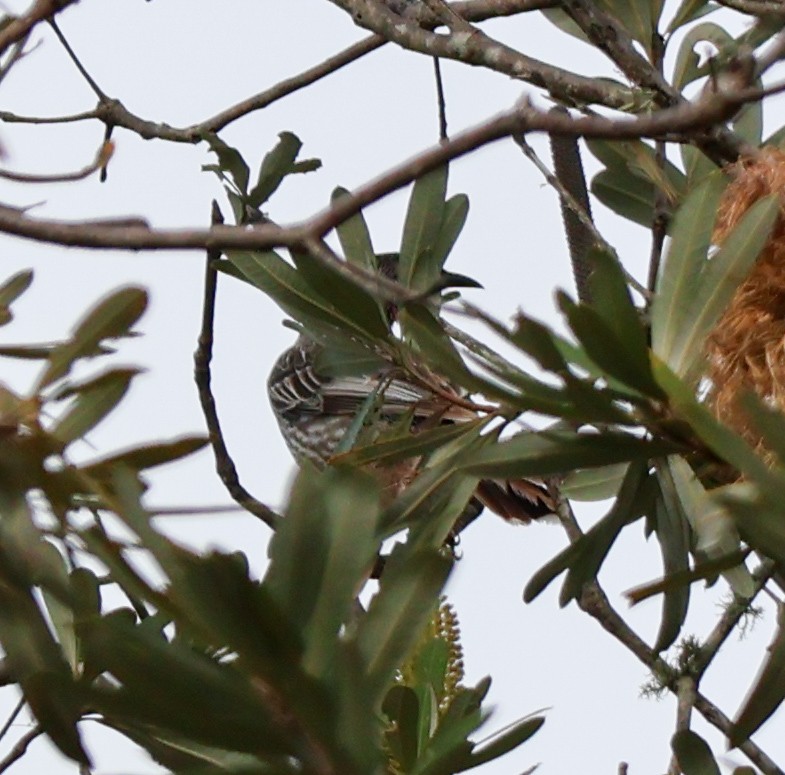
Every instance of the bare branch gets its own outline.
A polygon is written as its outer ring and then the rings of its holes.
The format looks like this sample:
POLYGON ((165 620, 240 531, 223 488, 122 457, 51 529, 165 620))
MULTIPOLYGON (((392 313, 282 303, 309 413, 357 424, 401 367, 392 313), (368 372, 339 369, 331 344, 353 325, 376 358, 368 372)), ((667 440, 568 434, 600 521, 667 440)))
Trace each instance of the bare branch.
MULTIPOLYGON (((194 355, 194 375, 198 390, 199 396, 215 458, 216 470, 230 495, 240 505, 274 530, 280 517, 275 512, 252 496, 240 482, 235 465, 229 453, 224 440, 211 387, 211 371, 210 366, 212 358, 215 301, 217 286, 217 274, 214 264, 221 259, 220 250, 208 249, 205 268, 205 280, 202 322, 197 349, 194 355)), ((216 225, 222 223, 222 217, 217 203, 213 202, 212 215, 212 223, 216 225)))
POLYGON ((82 169, 68 173, 39 174, 23 173, 0 169, 0 178, 16 182, 31 183, 44 183, 67 182, 82 180, 98 170, 106 167, 113 154, 114 146, 113 142, 104 142, 93 161, 82 169))
POLYGON ((0 54, 6 51, 9 46, 27 36, 36 25, 45 20, 51 19, 67 7, 79 1, 77 0, 36 0, 28 11, 23 15, 13 19, 0 31, 0 54))
MULTIPOLYGON (((321 63, 240 102, 207 119, 187 127, 178 128, 165 123, 145 119, 130 112, 120 101, 104 95, 95 109, 64 117, 33 117, 17 115, 6 111, 0 112, 0 120, 10 123, 51 124, 97 119, 109 126, 125 128, 145 139, 158 139, 182 143, 198 143, 206 132, 217 132, 233 122, 255 111, 262 109, 279 100, 314 83, 386 44, 387 40, 383 36, 372 35, 352 45, 321 63)), ((481 21, 491 18, 498 18, 557 5, 557 0, 462 0, 451 5, 459 15, 470 21, 481 21)), ((425 26, 439 24, 438 19, 431 18, 423 22, 425 26)))
POLYGON ((31 743, 45 732, 40 726, 36 725, 20 738, 10 751, 0 762, 0 773, 6 772, 13 764, 24 756, 31 743))
POLYGON ((405 48, 429 55, 452 59, 503 73, 545 89, 555 98, 574 103, 596 103, 615 108, 629 108, 633 103, 633 91, 627 87, 608 83, 576 74, 529 57, 489 37, 476 28, 470 33, 463 31, 456 34, 437 34, 418 25, 416 21, 398 15, 378 0, 330 0, 352 16, 356 23, 405 48))
POLYGON ((761 17, 770 17, 781 18, 785 17, 785 8, 779 0, 716 0, 719 4, 733 10, 749 15, 761 17))
POLYGON ((598 116, 573 117, 556 113, 544 113, 525 101, 514 108, 427 150, 337 201, 324 211, 301 223, 287 227, 265 224, 252 228, 220 225, 206 229, 156 230, 143 226, 105 226, 30 218, 17 208, 0 205, 0 231, 40 241, 72 246, 139 250, 182 249, 265 249, 278 246, 302 246, 309 240, 319 239, 365 207, 438 167, 483 146, 514 134, 539 131, 576 136, 618 139, 672 137, 710 127, 725 120, 747 101, 759 98, 761 89, 745 89, 737 92, 717 94, 696 103, 688 103, 630 120, 613 120, 598 116))

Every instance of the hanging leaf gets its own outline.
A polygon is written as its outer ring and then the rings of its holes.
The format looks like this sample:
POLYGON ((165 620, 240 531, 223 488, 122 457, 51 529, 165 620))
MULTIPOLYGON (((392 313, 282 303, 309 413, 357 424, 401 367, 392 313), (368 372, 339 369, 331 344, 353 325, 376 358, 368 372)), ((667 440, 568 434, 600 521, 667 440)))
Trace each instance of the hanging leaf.
POLYGON ((706 742, 694 732, 688 729, 681 729, 674 734, 671 739, 671 747, 678 762, 682 773, 686 775, 720 775, 720 769, 706 742))
POLYGON ((780 609, 777 629, 774 639, 767 649, 767 654, 750 693, 732 726, 729 736, 729 746, 734 747, 739 746, 758 730, 763 723, 775 712, 785 698, 785 628, 783 624, 783 613, 780 609))
POLYGON ((290 132, 280 132, 277 145, 266 154, 261 164, 256 185, 250 191, 247 198, 248 204, 257 209, 268 200, 277 189, 285 177, 293 172, 296 159, 303 144, 297 136, 290 132))
POLYGON ((652 329, 652 350, 670 366, 676 345, 695 313, 694 300, 699 291, 700 278, 705 266, 718 204, 727 182, 721 172, 709 178, 690 194, 675 215, 671 232, 671 243, 658 279, 657 290, 651 309, 652 329))
POLYGON ((67 374, 76 360, 83 358, 92 357, 100 352, 99 346, 104 340, 126 336, 147 308, 148 297, 146 291, 141 288, 130 286, 116 291, 92 308, 77 325, 70 340, 56 346, 49 355, 49 363, 38 381, 38 391, 67 374))
POLYGON ((249 168, 239 151, 226 143, 213 132, 203 132, 200 137, 209 144, 211 150, 218 156, 219 169, 215 170, 212 166, 203 167, 204 170, 216 172, 225 171, 229 174, 238 192, 243 196, 247 194, 249 179, 249 168))
MULTIPOLYGON (((376 271, 377 267, 376 257, 368 227, 361 211, 338 225, 336 230, 346 259, 349 263, 372 272, 376 271)), ((331 199, 333 204, 342 197, 351 196, 350 192, 340 187, 334 190, 331 199)))
POLYGON ((703 370, 705 341, 727 307, 733 295, 750 271, 767 241, 779 213, 779 200, 776 194, 757 201, 744 215, 727 238, 718 253, 701 264, 691 301, 692 314, 684 317, 681 328, 669 335, 669 364, 678 375, 697 380, 703 370))
POLYGON ((417 179, 413 187, 405 221, 400 251, 399 275, 398 279, 404 286, 420 290, 424 290, 432 286, 438 278, 439 271, 434 271, 429 257, 439 238, 444 218, 448 168, 444 166, 436 169, 417 179), (414 284, 415 277, 419 285, 414 284))

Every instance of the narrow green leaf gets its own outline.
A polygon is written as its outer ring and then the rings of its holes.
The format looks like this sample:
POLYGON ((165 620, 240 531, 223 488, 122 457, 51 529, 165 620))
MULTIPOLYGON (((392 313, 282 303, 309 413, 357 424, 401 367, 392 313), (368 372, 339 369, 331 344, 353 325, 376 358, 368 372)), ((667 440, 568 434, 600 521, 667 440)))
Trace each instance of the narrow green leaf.
POLYGON ((279 186, 286 175, 290 174, 303 143, 292 132, 281 132, 277 144, 265 156, 260 166, 257 182, 248 194, 248 203, 253 207, 258 208, 267 201, 279 186))
POLYGON ((740 745, 756 732, 759 727, 775 712, 785 698, 785 627, 781 610, 778 617, 778 627, 773 641, 768 647, 766 656, 751 691, 733 724, 729 739, 730 746, 735 747, 740 745))
POLYGON ((472 751, 470 759, 471 763, 458 771, 463 771, 495 760, 508 753, 524 743, 540 730, 545 722, 545 718, 541 716, 535 716, 518 720, 501 731, 496 733, 488 740, 483 742, 472 751))
POLYGON ((611 210, 626 219, 648 228, 652 223, 656 194, 654 186, 648 182, 622 168, 603 169, 593 177, 590 186, 592 194, 603 204, 611 210))
POLYGON ((71 389, 77 394, 73 405, 59 418, 50 431, 52 436, 65 447, 74 441, 82 438, 116 408, 127 392, 134 377, 140 372, 136 369, 114 369, 83 385, 71 389))
POLYGON ((717 10, 719 6, 707 0, 683 0, 666 29, 666 34, 671 33, 680 27, 702 16, 717 10))
POLYGON ((263 584, 298 625, 305 645, 304 668, 314 676, 327 670, 338 646, 339 630, 346 621, 358 589, 369 571, 378 549, 377 531, 380 509, 378 486, 372 478, 359 472, 339 469, 329 469, 317 475, 313 470, 302 472, 295 483, 286 516, 271 542, 269 553, 271 562, 263 584))
MULTIPOLYGON (((439 279, 445 262, 464 226, 468 215, 469 207, 468 197, 464 194, 458 194, 445 201, 442 223, 435 241, 427 256, 427 261, 422 260, 417 264, 413 285, 417 288, 431 288, 439 279)), ((466 287, 477 287, 468 283, 466 287)))
POLYGON ((671 242, 662 270, 658 279, 657 290, 652 306, 652 350, 670 366, 675 343, 694 313, 694 302, 699 286, 699 280, 706 261, 718 204, 728 180, 720 173, 716 173, 697 187, 687 198, 675 215, 671 232, 671 242))
POLYGON ((239 151, 226 143, 213 132, 205 132, 200 136, 209 145, 211 150, 217 155, 220 169, 228 172, 239 192, 244 195, 247 193, 249 180, 249 168, 239 151))
POLYGON ((678 761, 681 771, 685 775, 720 775, 720 769, 712 754, 710 749, 706 742, 692 730, 683 729, 676 732, 671 739, 671 747, 678 761))
POLYGON ((672 443, 660 440, 646 440, 626 433, 607 431, 600 434, 565 431, 522 432, 510 440, 500 442, 478 452, 464 466, 465 470, 480 476, 497 477, 508 477, 555 474, 580 468, 597 467, 635 460, 645 460, 675 451, 672 443))
POLYGON ((286 313, 303 322, 320 324, 367 338, 369 334, 366 327, 367 321, 358 322, 350 309, 339 309, 319 293, 290 265, 274 252, 255 253, 240 251, 229 251, 226 256, 250 281, 273 299, 286 313))
MULTIPOLYGON (((755 100, 744 105, 732 121, 732 130, 750 145, 755 148, 760 147, 762 141, 763 125, 763 100, 755 100)), ((749 86, 759 89, 764 89, 763 81, 759 77, 749 86)))
MULTIPOLYGON (((689 571, 689 538, 688 523, 676 490, 666 469, 659 469, 658 478, 662 495, 657 501, 655 509, 655 530, 662 554, 664 576, 669 577, 689 571)), ((670 647, 678 637, 687 614, 690 592, 690 585, 669 586, 664 592, 660 625, 653 649, 656 653, 663 651, 670 647)))
MULTIPOLYGON (((636 461, 629 466, 621 486, 619 494, 606 516, 591 528, 575 545, 577 549, 575 553, 570 553, 571 558, 564 583, 559 596, 559 605, 565 607, 571 600, 579 598, 585 585, 595 580, 613 544, 624 526, 642 515, 642 506, 645 502, 639 497, 647 482, 647 464, 641 461, 636 461)), ((534 577, 525 590, 525 600, 530 601, 526 595, 535 590, 543 582, 535 582, 534 577)), ((558 561, 554 559, 554 566, 558 568, 558 561)))
POLYGON ((364 660, 369 678, 379 691, 385 686, 421 635, 422 629, 429 619, 450 571, 452 562, 437 550, 412 552, 400 544, 389 557, 378 592, 371 602, 366 615, 358 622, 355 639, 364 660))
POLYGON ((598 468, 576 470, 567 474, 560 484, 560 490, 568 499, 580 501, 596 501, 605 500, 614 496, 618 491, 628 466, 625 462, 598 468))
MULTIPOLYGON (((699 57, 694 50, 697 44, 703 41, 709 41, 722 52, 728 52, 736 47, 731 35, 719 25, 712 22, 704 22, 689 30, 683 39, 678 52, 674 68, 673 83, 674 87, 681 90, 690 83, 710 73, 710 67, 708 63, 699 66, 699 57)), ((717 64, 716 58, 714 64, 717 64)))
POLYGON ((49 355, 49 363, 38 381, 38 390, 42 389, 68 373, 76 359, 95 356, 102 340, 118 338, 127 334, 146 309, 148 300, 147 292, 142 288, 130 286, 114 292, 93 307, 77 325, 70 340, 56 346, 49 355))
POLYGON ((678 375, 696 379, 702 370, 706 338, 725 310, 736 290, 747 276, 767 241, 779 213, 779 200, 776 194, 758 201, 747 211, 728 237, 717 254, 707 261, 702 268, 692 301, 693 315, 686 316, 681 329, 670 337, 670 355, 669 364, 678 375))
MULTIPOLYGON (((668 470, 682 509, 695 536, 695 551, 712 560, 729 557, 740 552, 740 544, 738 532, 729 513, 716 498, 711 498, 686 461, 678 456, 671 456, 668 460, 668 470)), ((750 598, 754 594, 755 586, 751 575, 745 564, 741 563, 723 568, 723 576, 737 596, 750 598)), ((666 476, 665 472, 661 472, 660 477, 666 476)), ((672 485, 668 482, 668 489, 672 485)))
POLYGON ((308 253, 293 249, 292 256, 298 272, 317 295, 328 300, 333 308, 339 310, 358 327, 366 331, 369 336, 382 339, 387 338, 389 327, 382 305, 366 291, 332 267, 326 265, 308 253))
POLYGON ((405 221, 400 251, 399 280, 403 285, 420 290, 428 289, 438 277, 438 272, 432 278, 428 272, 420 272, 419 265, 436 244, 442 227, 447 183, 448 168, 444 166, 436 169, 417 179, 413 187, 405 221), (419 286, 412 285, 415 277, 423 284, 419 286))
POLYGON ((362 447, 356 447, 349 452, 333 457, 331 464, 364 465, 371 462, 390 464, 394 462, 424 455, 440 447, 446 442, 457 438, 467 433, 473 433, 477 427, 487 425, 487 419, 478 419, 477 421, 442 425, 405 437, 377 443, 362 447))
MULTIPOLYGON (((362 213, 358 212, 357 214, 339 224, 336 230, 345 257, 348 262, 369 271, 376 271, 377 266, 376 257, 368 227, 362 213)), ((333 192, 331 200, 333 204, 342 197, 351 196, 350 192, 343 188, 338 187, 333 192)))
POLYGON ((81 470, 91 477, 103 478, 114 466, 123 465, 136 471, 140 471, 178 460, 194 453, 203 448, 209 443, 209 439, 203 436, 187 436, 171 441, 139 446, 81 466, 81 470))
POLYGON ((4 282, 0 287, 0 325, 4 325, 12 320, 13 316, 10 307, 12 303, 28 289, 32 282, 33 278, 33 270, 29 269, 20 272, 14 275, 4 282))

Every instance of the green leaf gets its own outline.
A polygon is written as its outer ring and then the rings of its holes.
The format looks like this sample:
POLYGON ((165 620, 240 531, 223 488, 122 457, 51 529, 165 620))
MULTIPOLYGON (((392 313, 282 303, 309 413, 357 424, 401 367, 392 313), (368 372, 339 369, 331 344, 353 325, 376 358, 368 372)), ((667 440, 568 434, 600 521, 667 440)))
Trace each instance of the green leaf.
POLYGON ((757 201, 744 215, 725 241, 721 249, 701 266, 690 303, 692 313, 685 316, 681 327, 669 336, 669 365, 678 375, 696 379, 702 371, 706 338, 723 314, 736 290, 747 276, 767 241, 779 213, 779 200, 776 194, 757 201))
MULTIPOLYGON (((426 269, 420 262, 415 278, 415 287, 432 287, 434 281, 438 281, 443 266, 448 256, 459 236, 465 224, 469 209, 469 198, 464 194, 458 194, 445 201, 441 226, 435 242, 428 256, 428 265, 426 269)), ((477 285, 467 284, 466 287, 477 287, 477 285)))
POLYGON ((370 337, 384 339, 388 337, 388 324, 382 305, 367 292, 335 269, 325 264, 308 253, 293 249, 292 256, 299 273, 313 290, 321 297, 328 300, 332 307, 339 310, 367 333, 370 337))
MULTIPOLYGON (((655 530, 662 554, 664 576, 671 577, 689 571, 689 538, 688 521, 685 515, 675 487, 666 469, 658 469, 658 476, 662 497, 657 499, 655 507, 655 530)), ((656 652, 664 651, 674 643, 680 632, 687 614, 690 592, 690 585, 668 586, 664 592, 661 622, 653 649, 656 652)))
POLYGON ((693 731, 688 729, 681 729, 674 734, 671 739, 671 747, 684 775, 720 775, 720 769, 713 756, 707 743, 693 731))
POLYGON ((4 282, 0 287, 0 325, 4 325, 8 323, 12 320, 13 316, 10 309, 11 304, 28 289, 32 282, 33 278, 33 270, 29 269, 20 272, 14 275, 4 282))
POLYGON ((648 228, 652 224, 656 193, 653 185, 621 168, 603 169, 593 177, 591 184, 591 192, 603 204, 617 214, 626 219, 648 228))
POLYGON ((96 478, 104 478, 116 465, 123 465, 135 471, 141 471, 175 461, 194 453, 203 448, 209 443, 209 439, 203 436, 186 436, 172 441, 139 446, 81 466, 81 470, 89 476, 96 478))
POLYGON ((470 758, 470 763, 458 771, 462 771, 496 760, 524 743, 540 730, 545 722, 545 718, 541 716, 534 716, 521 719, 509 725, 478 745, 472 752, 470 758))
POLYGON ((418 290, 425 290, 431 287, 438 278, 441 267, 436 268, 429 258, 439 239, 444 217, 448 167, 442 166, 417 179, 413 187, 405 221, 400 251, 399 275, 398 279, 404 286, 418 290))
POLYGON ((443 329, 436 314, 422 304, 409 304, 399 313, 399 321, 405 335, 417 345, 417 349, 425 355, 429 366, 441 375, 471 390, 475 388, 481 390, 480 381, 476 380, 466 366, 454 345, 443 329))
POLYGON ((594 267, 590 279, 593 302, 591 306, 575 306, 564 295, 558 299, 573 331, 592 360, 621 382, 639 392, 659 399, 664 395, 652 376, 647 339, 638 311, 632 303, 627 284, 617 259, 606 252, 595 250, 590 253, 590 259, 594 267))
POLYGON ((680 147, 680 155, 687 175, 688 189, 693 190, 708 177, 717 171, 717 165, 701 150, 693 146, 682 144, 680 147))
MULTIPOLYGON (((726 53, 736 48, 733 38, 724 28, 712 22, 705 22, 691 29, 684 37, 680 46, 674 68, 673 83, 674 87, 681 90, 690 83, 710 73, 710 67, 708 63, 698 66, 699 58, 694 49, 699 42, 707 41, 713 44, 721 52, 726 53)), ((718 56, 715 60, 716 65, 719 58, 718 56)))
POLYGON ((147 307, 148 297, 145 290, 138 287, 128 286, 113 293, 93 307, 77 325, 70 340, 56 346, 49 355, 49 363, 38 381, 38 390, 42 389, 68 373, 76 360, 94 356, 103 340, 117 338, 127 335, 132 327, 142 315, 147 307))
MULTIPOLYGON (((732 130, 754 148, 760 147, 762 141, 763 125, 763 100, 755 100, 744 105, 732 121, 732 130)), ((764 89, 762 80, 758 78, 749 86, 759 89, 764 89)))
MULTIPOLYGON (((213 132, 202 132, 201 137, 209 145, 211 150, 217 155, 220 169, 229 173, 238 191, 243 195, 247 194, 249 179, 249 168, 239 151, 226 143, 213 132)), ((206 171, 215 171, 213 168, 206 171)))
POLYGON ((769 645, 766 656, 751 691, 733 724, 729 737, 730 747, 737 747, 749 738, 777 709, 785 698, 785 628, 781 609, 778 618, 778 626, 773 642, 769 645))
POLYGON ((399 764, 404 772, 409 772, 414 765, 418 752, 418 732, 420 712, 419 700, 415 691, 408 686, 396 684, 389 689, 382 704, 382 711, 391 723, 385 734, 392 755, 399 764))
POLYGON ((542 431, 538 432, 523 432, 506 441, 502 441, 476 453, 470 461, 464 464, 464 469, 479 476, 512 478, 520 476, 547 475, 583 468, 596 467, 635 460, 645 460, 674 451, 674 445, 663 440, 646 440, 626 433, 611 431, 600 433, 580 433, 573 431, 542 431))
POLYGON ((116 408, 127 392, 134 377, 140 372, 136 369, 113 369, 79 386, 72 386, 68 391, 76 396, 72 406, 59 418, 50 431, 51 435, 65 447, 74 441, 82 438, 116 408))
MULTIPOLYGON (((357 316, 351 309, 339 308, 313 288, 304 277, 273 251, 258 253, 239 251, 229 251, 226 256, 250 281, 273 299, 285 312, 293 317, 317 328, 326 326, 365 338, 369 337, 368 324, 373 318, 357 320, 357 316)), ((374 329, 373 337, 377 336, 376 322, 370 322, 374 329)))
POLYGON ((281 132, 279 136, 279 140, 275 147, 265 155, 260 167, 257 183, 248 194, 248 203, 253 207, 258 208, 267 201, 279 186, 285 177, 293 171, 293 167, 303 143, 292 132, 281 132))
POLYGON ((560 490, 563 495, 572 500, 583 501, 599 501, 614 497, 617 493, 628 467, 627 463, 620 463, 598 468, 577 470, 567 474, 560 484, 560 490))
POLYGON ((421 635, 422 629, 429 620, 451 569, 452 562, 437 550, 407 551, 405 546, 399 545, 388 558, 378 592, 372 600, 365 616, 358 622, 355 639, 371 683, 381 692, 421 635))
POLYGON ((486 418, 471 422, 442 425, 405 437, 354 448, 349 452, 337 456, 330 460, 332 464, 346 464, 354 466, 364 465, 371 462, 388 464, 427 454, 440 447, 445 443, 468 433, 473 433, 477 428, 487 424, 486 418))
MULTIPOLYGON (((667 482, 667 489, 673 487, 681 505, 682 510, 695 536, 694 544, 695 552, 712 560, 719 560, 739 553, 740 545, 738 532, 728 512, 716 498, 711 498, 686 461, 682 457, 672 456, 668 460, 668 470, 673 483, 667 482)), ((745 564, 742 562, 723 570, 723 576, 736 594, 741 597, 751 598, 755 590, 754 582, 745 564)), ((664 480, 668 477, 664 471, 659 474, 664 480)))
POLYGON ((271 541, 269 553, 271 562, 263 583, 283 610, 287 611, 302 634, 305 650, 303 666, 311 674, 318 675, 328 670, 339 643, 339 631, 347 619, 358 589, 369 573, 378 549, 377 531, 380 509, 378 486, 371 477, 360 472, 332 468, 318 474, 311 470, 304 470, 296 480, 286 515, 271 541))
POLYGON ((669 34, 684 25, 718 9, 720 6, 707 0, 683 0, 666 29, 666 34, 669 34))
POLYGON ((690 194, 675 215, 671 232, 671 243, 657 283, 657 291, 652 306, 652 350, 670 366, 675 346, 694 313, 694 301, 699 289, 699 281, 706 261, 718 205, 727 182, 723 174, 719 173, 709 178, 690 194))
POLYGON ((598 5, 618 20, 631 37, 638 41, 650 52, 653 33, 656 28, 660 13, 662 4, 660 0, 646 0, 634 2, 627 0, 599 0, 598 5))
MULTIPOLYGON (((359 212, 338 225, 336 231, 347 262, 366 270, 374 272, 377 268, 376 256, 367 224, 361 212, 359 212)), ((341 198, 351 196, 350 192, 343 188, 334 189, 331 200, 333 204, 341 198)))

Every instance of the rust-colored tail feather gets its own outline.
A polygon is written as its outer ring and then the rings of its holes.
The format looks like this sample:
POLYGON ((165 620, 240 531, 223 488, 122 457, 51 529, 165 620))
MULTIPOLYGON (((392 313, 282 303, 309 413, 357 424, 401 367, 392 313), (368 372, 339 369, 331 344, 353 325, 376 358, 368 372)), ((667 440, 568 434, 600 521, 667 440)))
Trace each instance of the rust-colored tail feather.
POLYGON ((480 481, 474 496, 486 507, 506 520, 525 524, 554 513, 555 507, 553 500, 545 488, 531 481, 525 479, 507 480, 496 480, 486 479, 480 481))

